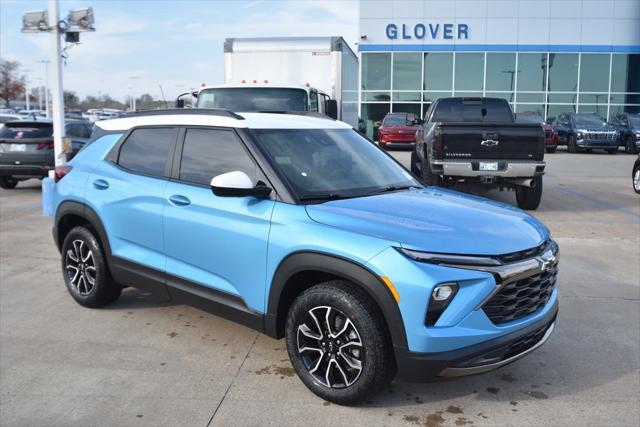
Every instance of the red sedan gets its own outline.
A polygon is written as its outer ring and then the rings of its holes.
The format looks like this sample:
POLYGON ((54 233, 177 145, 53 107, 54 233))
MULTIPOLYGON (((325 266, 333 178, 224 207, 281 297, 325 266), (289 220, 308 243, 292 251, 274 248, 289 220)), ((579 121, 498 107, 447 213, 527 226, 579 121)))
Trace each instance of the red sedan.
POLYGON ((398 147, 410 148, 415 145, 415 133, 416 135, 415 115, 411 113, 388 113, 384 118, 378 130, 378 142, 381 147, 386 148, 400 148, 398 147))

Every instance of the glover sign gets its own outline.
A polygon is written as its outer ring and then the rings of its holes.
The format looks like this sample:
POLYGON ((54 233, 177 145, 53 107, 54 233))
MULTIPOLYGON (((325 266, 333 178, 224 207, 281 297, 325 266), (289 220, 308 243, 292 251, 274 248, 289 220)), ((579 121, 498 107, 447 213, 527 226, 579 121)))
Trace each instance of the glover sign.
POLYGON ((441 23, 433 24, 434 23, 427 24, 419 23, 412 26, 405 24, 398 25, 390 22, 386 27, 386 37, 393 40, 398 39, 417 39, 419 40, 428 39, 432 40, 441 39, 449 40, 454 39, 468 39, 469 35, 469 26, 466 24, 441 23))

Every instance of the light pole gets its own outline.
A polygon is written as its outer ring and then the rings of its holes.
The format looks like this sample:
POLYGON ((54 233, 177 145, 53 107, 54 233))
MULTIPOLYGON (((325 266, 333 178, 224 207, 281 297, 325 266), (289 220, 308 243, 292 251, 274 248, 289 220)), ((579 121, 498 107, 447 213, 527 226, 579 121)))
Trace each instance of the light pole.
POLYGON ((135 94, 136 80, 141 78, 139 77, 141 76, 132 76, 128 78, 131 80, 132 80, 132 98, 131 107, 132 111, 136 111, 136 96, 135 94))
POLYGON ((24 86, 25 94, 25 100, 26 104, 25 108, 28 112, 30 109, 29 83, 28 74, 28 73, 32 70, 28 69, 24 69, 25 77, 25 82, 24 86))
POLYGON ((46 117, 50 117, 49 100, 49 81, 48 64, 52 61, 48 60, 41 60, 37 62, 40 63, 44 64, 45 70, 45 103, 46 117))

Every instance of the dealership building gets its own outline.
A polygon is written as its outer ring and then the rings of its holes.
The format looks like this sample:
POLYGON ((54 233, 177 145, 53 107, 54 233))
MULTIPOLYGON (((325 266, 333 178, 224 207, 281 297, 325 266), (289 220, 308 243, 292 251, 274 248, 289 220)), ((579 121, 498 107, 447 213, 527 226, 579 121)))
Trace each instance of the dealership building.
POLYGON ((619 112, 640 112, 640 0, 360 0, 359 23, 360 89, 358 96, 361 116, 371 137, 375 124, 388 112, 412 112, 422 116, 432 101, 440 97, 457 96, 488 96, 506 98, 516 112, 535 111, 549 121, 562 112, 596 112, 609 119, 619 112))

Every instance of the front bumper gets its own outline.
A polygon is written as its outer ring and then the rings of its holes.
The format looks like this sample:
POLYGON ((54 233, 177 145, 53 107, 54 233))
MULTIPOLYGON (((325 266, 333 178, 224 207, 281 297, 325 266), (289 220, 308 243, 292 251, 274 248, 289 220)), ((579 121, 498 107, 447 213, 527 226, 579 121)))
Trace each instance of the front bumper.
POLYGON ((454 377, 481 373, 493 370, 516 361, 542 346, 549 338, 555 326, 558 309, 558 302, 556 301, 551 309, 547 312, 545 316, 517 331, 491 340, 452 351, 433 353, 421 353, 409 351, 405 348, 395 347, 395 354, 398 370, 397 377, 402 380, 413 382, 422 382, 430 380, 436 377, 454 377))
MULTIPOLYGON (((508 178, 529 178, 543 174, 546 165, 544 161, 498 161, 498 170, 494 171, 479 171, 479 161, 441 160, 434 160, 432 163, 434 171, 442 171, 443 176, 471 177, 490 176, 508 178)), ((494 160, 486 160, 490 162, 494 160)))
POLYGON ((620 145, 620 141, 616 139, 614 140, 598 140, 580 139, 576 141, 576 145, 581 148, 608 149, 616 148, 620 145))

